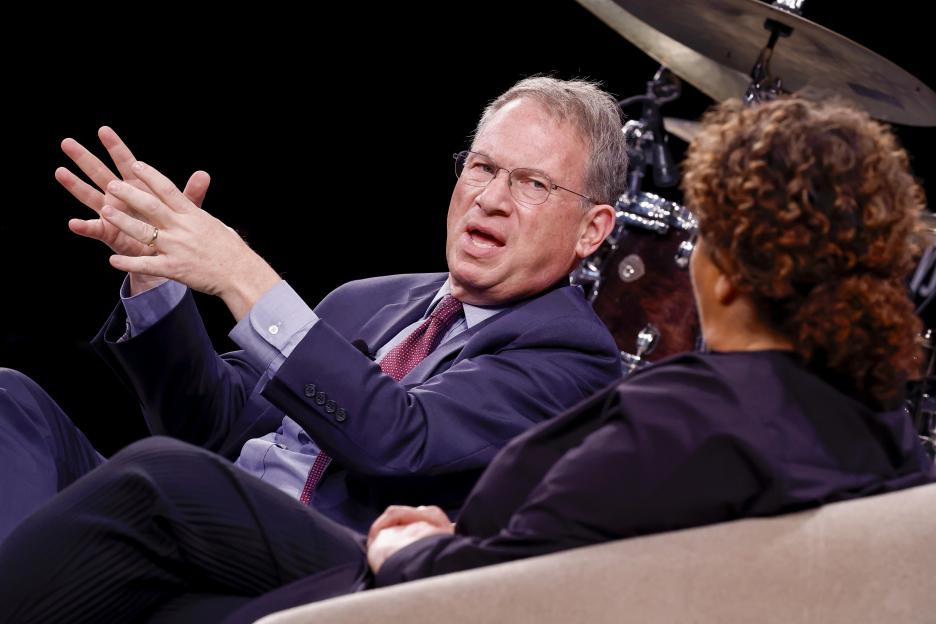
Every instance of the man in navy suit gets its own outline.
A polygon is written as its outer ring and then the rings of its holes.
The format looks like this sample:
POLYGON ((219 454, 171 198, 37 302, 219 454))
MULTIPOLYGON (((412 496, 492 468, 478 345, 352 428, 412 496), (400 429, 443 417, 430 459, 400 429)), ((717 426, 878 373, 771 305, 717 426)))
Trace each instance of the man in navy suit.
MULTIPOLYGON (((491 104, 481 118, 472 148, 456 155, 457 181, 448 210, 447 273, 385 277, 344 284, 311 310, 239 236, 198 206, 209 181, 200 171, 181 192, 153 168, 136 160, 116 135, 105 127, 100 134, 122 177, 122 182, 75 141, 66 140, 62 147, 105 194, 61 168, 55 177, 101 218, 69 224, 76 233, 106 242, 116 253, 110 264, 128 273, 121 302, 95 341, 96 348, 138 396, 151 431, 208 449, 220 467, 234 461, 237 467, 344 526, 363 531, 388 504, 435 502, 454 515, 484 467, 510 438, 586 397, 619 376, 619 358, 611 336, 566 276, 577 261, 595 251, 615 223, 612 204, 624 181, 625 154, 618 112, 612 98, 589 83, 540 78, 522 81, 491 104), (220 296, 238 322, 231 336, 244 350, 220 356, 213 350, 188 289, 220 296), (426 348, 428 355, 414 359, 408 345, 452 296, 460 311, 426 348), (406 364, 387 373, 386 357, 406 364)), ((0 520, 0 539, 33 510, 104 460, 39 387, 9 370, 0 376, 0 429, 8 468, 0 471, 4 505, 0 520)), ((144 441, 154 451, 179 450, 178 442, 159 437, 144 441)), ((205 494, 205 505, 225 504, 205 494)))
MULTIPOLYGON (((700 235, 688 266, 708 352, 683 354, 649 366, 510 441, 493 460, 469 496, 455 526, 439 507, 392 506, 373 523, 365 552, 361 537, 207 452, 176 441, 135 444, 69 488, 24 523, 0 548, 0 622, 92 621, 251 622, 269 611, 347 593, 634 536, 756 516, 767 516, 931 482, 936 474, 901 403, 899 387, 919 364, 918 323, 904 288, 923 201, 903 153, 881 125, 836 103, 817 104, 790 98, 745 107, 736 100, 713 112, 690 150, 684 182, 689 205, 699 217, 700 235), (857 228, 837 230, 826 227, 835 217, 857 228), (816 159, 812 167, 801 167, 804 145, 816 159), (891 206, 885 222, 868 206, 891 206)), ((503 131, 507 114, 481 129, 475 147, 502 159, 488 132, 503 131)))

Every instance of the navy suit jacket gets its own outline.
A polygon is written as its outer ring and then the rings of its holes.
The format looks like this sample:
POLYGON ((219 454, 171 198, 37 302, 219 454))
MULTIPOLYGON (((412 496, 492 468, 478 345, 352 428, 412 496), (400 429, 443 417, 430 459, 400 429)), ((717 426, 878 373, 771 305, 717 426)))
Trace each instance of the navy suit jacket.
POLYGON ((437 504, 454 514, 489 461, 506 442, 529 427, 564 410, 620 376, 620 359, 611 335, 575 286, 559 286, 513 305, 444 343, 397 383, 351 341, 362 340, 374 352, 410 323, 419 320, 448 274, 419 274, 374 278, 348 283, 331 292, 314 310, 320 318, 267 384, 258 383, 263 375, 241 351, 218 356, 212 346, 189 293, 173 311, 139 336, 117 343, 125 328, 125 314, 119 305, 94 342, 97 349, 138 396, 151 432, 183 439, 234 459, 246 441, 278 429, 285 412, 334 458, 312 501, 318 510, 347 526, 363 531, 388 504, 437 504))

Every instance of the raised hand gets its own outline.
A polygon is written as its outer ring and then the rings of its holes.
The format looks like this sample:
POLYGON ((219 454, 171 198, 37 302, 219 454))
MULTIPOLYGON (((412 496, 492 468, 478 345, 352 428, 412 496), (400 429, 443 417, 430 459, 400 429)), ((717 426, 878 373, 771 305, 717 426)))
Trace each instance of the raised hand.
POLYGON ((124 271, 174 279, 196 290, 221 297, 238 320, 243 317, 263 294, 280 280, 279 275, 259 256, 251 250, 235 231, 203 210, 157 170, 137 160, 129 170, 146 187, 143 191, 133 184, 112 179, 106 187, 107 192, 128 207, 127 212, 105 203, 101 210, 101 217, 129 238, 141 244, 150 244, 156 255, 118 254, 111 257, 111 265, 124 271))
MULTIPOLYGON (((139 189, 146 190, 146 185, 139 181, 131 168, 136 159, 126 145, 111 128, 104 126, 98 130, 98 136, 115 164, 120 177, 86 148, 73 139, 67 138, 61 144, 62 150, 97 187, 90 185, 63 166, 54 171, 56 180, 80 202, 100 215, 102 207, 106 204, 137 217, 123 202, 106 192, 107 185, 112 181, 121 179, 139 189)), ((154 255, 155 250, 142 242, 127 236, 107 221, 101 218, 87 219, 74 218, 69 221, 69 228, 74 233, 103 242, 116 253, 128 256, 154 255)), ((189 179, 184 192, 185 196, 197 206, 201 206, 210 183, 209 174, 197 170, 189 179)), ((165 278, 136 273, 130 273, 131 291, 135 294, 164 282, 165 278)))

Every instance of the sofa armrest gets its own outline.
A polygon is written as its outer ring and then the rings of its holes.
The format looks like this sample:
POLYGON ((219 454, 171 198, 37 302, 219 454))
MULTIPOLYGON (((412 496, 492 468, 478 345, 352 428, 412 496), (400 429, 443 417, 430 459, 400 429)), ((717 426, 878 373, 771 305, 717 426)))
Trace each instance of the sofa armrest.
POLYGON ((933 622, 936 594, 936 561, 933 547, 936 530, 936 483, 892 493, 833 504, 815 510, 771 518, 745 520, 609 543, 358 593, 279 612, 262 618, 258 624, 389 624, 471 624, 494 621, 543 624, 649 622, 811 622, 823 624, 896 621, 903 622, 933 622))

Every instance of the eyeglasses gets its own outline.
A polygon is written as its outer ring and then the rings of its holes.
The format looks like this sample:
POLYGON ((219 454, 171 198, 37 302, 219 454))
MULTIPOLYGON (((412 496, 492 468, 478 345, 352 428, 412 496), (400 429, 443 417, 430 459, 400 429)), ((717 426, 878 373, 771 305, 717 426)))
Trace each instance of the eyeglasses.
POLYGON ((544 173, 535 169, 519 168, 511 170, 498 166, 487 155, 465 150, 453 155, 455 162, 455 174, 458 179, 471 186, 486 188, 502 169, 508 173, 508 187, 513 198, 525 204, 537 205, 545 202, 553 190, 561 189, 578 196, 592 203, 597 203, 592 198, 556 184, 544 173))

